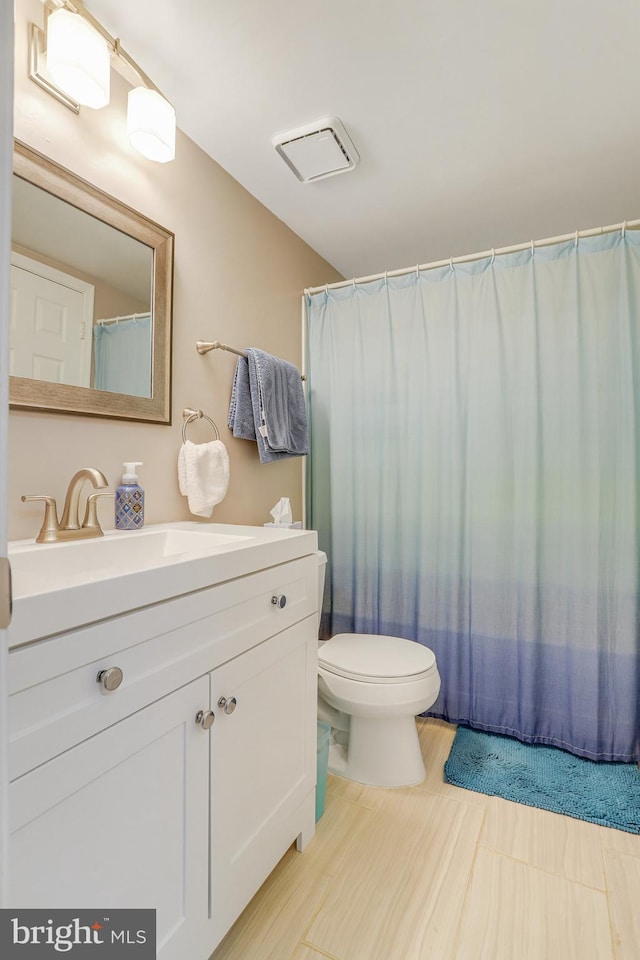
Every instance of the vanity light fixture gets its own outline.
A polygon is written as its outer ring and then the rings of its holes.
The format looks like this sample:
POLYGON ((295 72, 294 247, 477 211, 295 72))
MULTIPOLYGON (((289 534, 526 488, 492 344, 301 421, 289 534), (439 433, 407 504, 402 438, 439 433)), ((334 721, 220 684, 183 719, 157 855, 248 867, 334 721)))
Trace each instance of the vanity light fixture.
POLYGON ((70 109, 78 114, 81 104, 97 109, 109 104, 110 61, 134 86, 128 97, 127 131, 131 145, 149 159, 164 163, 175 158, 176 117, 174 108, 121 45, 119 39, 112 37, 86 9, 82 0, 47 0, 45 7, 45 29, 29 24, 29 77, 70 109), (40 61, 45 54, 47 60, 45 72, 40 61))
POLYGON ((154 89, 143 87, 136 87, 130 91, 128 97, 127 130, 130 143, 144 156, 152 160, 163 163, 175 158, 176 119, 175 110, 171 104, 154 89))
POLYGON ((108 105, 110 96, 110 51, 103 37, 80 15, 64 8, 60 8, 51 13, 47 20, 47 67, 56 85, 79 104, 98 109, 108 105))

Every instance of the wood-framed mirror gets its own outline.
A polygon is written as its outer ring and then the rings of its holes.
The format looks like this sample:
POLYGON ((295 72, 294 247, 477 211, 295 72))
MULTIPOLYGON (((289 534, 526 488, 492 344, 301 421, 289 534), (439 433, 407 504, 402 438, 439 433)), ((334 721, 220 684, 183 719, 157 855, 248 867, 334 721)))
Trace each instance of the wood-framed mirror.
POLYGON ((171 420, 171 344, 172 324, 173 234, 21 142, 14 141, 10 343, 9 347, 10 407, 169 424, 171 420))

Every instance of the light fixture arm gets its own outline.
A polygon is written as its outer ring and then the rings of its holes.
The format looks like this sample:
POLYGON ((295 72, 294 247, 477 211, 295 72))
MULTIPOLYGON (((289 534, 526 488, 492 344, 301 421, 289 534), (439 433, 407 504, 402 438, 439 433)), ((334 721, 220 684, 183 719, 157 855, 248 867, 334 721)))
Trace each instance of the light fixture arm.
POLYGON ((155 91, 166 100, 167 99, 162 92, 150 79, 122 46, 119 39, 115 38, 113 42, 113 52, 116 57, 122 60, 135 72, 146 87, 155 91))

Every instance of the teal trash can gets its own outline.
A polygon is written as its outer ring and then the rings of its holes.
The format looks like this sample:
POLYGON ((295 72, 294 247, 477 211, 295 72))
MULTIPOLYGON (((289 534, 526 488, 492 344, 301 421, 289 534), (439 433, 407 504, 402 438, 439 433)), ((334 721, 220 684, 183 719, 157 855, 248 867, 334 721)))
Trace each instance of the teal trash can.
POLYGON ((317 823, 324 813, 325 804, 330 736, 331 729, 330 724, 323 721, 317 721, 317 773, 316 796, 316 808, 315 819, 317 823))

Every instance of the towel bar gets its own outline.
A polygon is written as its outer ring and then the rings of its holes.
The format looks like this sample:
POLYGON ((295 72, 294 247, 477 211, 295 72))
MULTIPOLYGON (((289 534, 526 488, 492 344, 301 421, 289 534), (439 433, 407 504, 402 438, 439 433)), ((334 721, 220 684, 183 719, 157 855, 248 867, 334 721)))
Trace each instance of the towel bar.
MULTIPOLYGON (((214 349, 221 349, 225 351, 230 352, 238 356, 247 357, 246 351, 240 350, 233 347, 220 341, 202 341, 200 340, 196 342, 197 352, 201 355, 203 355, 214 349)), ((304 382, 306 379, 306 375, 302 374, 301 378, 304 382)))
POLYGON ((215 349, 221 349, 235 354, 239 356, 248 357, 245 351, 236 349, 219 341, 208 342, 204 341, 197 341, 196 346, 197 352, 202 355, 206 354, 208 352, 215 349))

